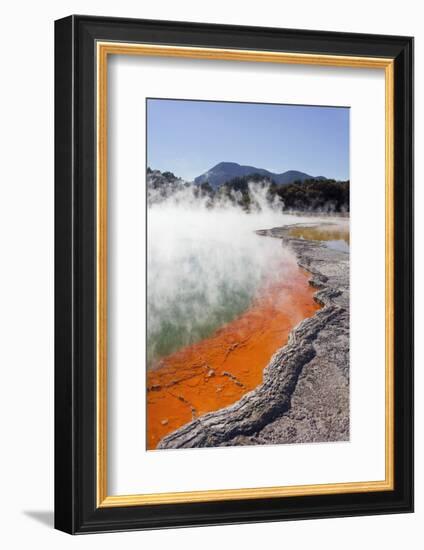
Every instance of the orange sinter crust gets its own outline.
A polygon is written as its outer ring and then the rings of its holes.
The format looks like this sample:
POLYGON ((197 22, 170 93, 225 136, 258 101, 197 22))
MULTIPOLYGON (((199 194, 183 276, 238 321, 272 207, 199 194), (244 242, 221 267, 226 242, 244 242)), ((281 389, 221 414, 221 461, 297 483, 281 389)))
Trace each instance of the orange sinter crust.
POLYGON ((311 275, 296 267, 288 278, 286 273, 283 281, 273 281, 264 286, 249 309, 234 320, 220 328, 208 338, 180 350, 160 360, 159 364, 147 373, 147 449, 155 449, 160 439, 200 415, 223 408, 237 401, 246 393, 258 386, 262 382, 263 371, 276 351, 286 344, 291 330, 302 320, 313 315, 320 307, 312 298, 316 291, 307 283, 311 275))

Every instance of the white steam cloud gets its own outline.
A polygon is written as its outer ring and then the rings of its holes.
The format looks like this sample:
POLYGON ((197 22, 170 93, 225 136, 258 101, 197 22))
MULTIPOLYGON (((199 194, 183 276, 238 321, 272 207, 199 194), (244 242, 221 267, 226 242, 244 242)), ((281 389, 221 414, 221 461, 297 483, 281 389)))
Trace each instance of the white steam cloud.
POLYGON ((207 198, 195 198, 191 187, 183 188, 160 202, 150 201, 148 212, 148 360, 150 369, 162 357, 211 334, 219 327, 235 318, 249 306, 258 291, 269 279, 289 277, 296 267, 295 259, 288 249, 283 247, 281 240, 257 235, 254 230, 312 221, 311 217, 304 218, 282 213, 280 204, 278 208, 267 202, 266 196, 267 188, 257 184, 249 186, 253 205, 249 214, 229 201, 211 205, 207 198))

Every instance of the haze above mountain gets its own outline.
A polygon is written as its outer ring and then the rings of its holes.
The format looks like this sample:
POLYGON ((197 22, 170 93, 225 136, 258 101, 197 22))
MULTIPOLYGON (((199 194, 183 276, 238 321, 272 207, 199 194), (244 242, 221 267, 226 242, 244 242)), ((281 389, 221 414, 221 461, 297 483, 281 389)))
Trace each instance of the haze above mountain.
POLYGON ((295 181, 303 181, 311 179, 318 179, 325 180, 326 178, 322 176, 312 176, 303 172, 291 170, 281 173, 275 173, 262 168, 244 165, 233 162, 221 162, 206 172, 195 178, 194 182, 199 185, 208 181, 213 189, 216 189, 226 182, 234 178, 258 174, 271 179, 277 184, 282 185, 293 183, 295 181))

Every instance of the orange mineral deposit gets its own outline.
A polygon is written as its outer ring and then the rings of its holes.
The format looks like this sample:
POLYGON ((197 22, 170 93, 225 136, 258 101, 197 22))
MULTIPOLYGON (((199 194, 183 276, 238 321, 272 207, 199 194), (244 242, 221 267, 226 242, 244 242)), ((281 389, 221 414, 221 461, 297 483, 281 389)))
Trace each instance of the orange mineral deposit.
POLYGON ((291 274, 280 281, 275 279, 262 287, 249 309, 205 339, 162 358, 158 366, 147 372, 147 449, 154 449, 164 436, 199 416, 225 407, 237 401, 246 393, 258 386, 262 382, 263 371, 276 351, 286 344, 291 330, 304 319, 313 315, 320 306, 312 299, 316 290, 309 285, 310 274, 296 267, 291 274))

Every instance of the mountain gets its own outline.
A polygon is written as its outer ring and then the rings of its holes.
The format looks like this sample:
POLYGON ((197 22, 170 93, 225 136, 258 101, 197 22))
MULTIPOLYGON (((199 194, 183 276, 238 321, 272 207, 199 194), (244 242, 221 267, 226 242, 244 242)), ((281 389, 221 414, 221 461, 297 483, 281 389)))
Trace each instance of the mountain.
POLYGON ((274 180, 276 184, 283 185, 291 183, 295 181, 302 181, 310 179, 317 179, 326 180, 323 176, 315 177, 299 171, 291 170, 279 174, 271 172, 265 169, 251 166, 242 165, 232 162, 221 162, 206 172, 195 178, 194 182, 199 185, 208 181, 213 189, 217 189, 224 183, 236 177, 241 177, 253 174, 259 174, 274 180))

